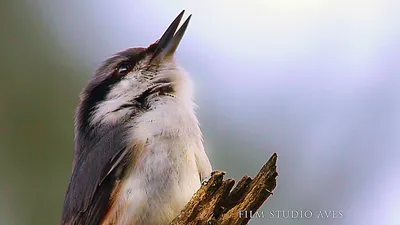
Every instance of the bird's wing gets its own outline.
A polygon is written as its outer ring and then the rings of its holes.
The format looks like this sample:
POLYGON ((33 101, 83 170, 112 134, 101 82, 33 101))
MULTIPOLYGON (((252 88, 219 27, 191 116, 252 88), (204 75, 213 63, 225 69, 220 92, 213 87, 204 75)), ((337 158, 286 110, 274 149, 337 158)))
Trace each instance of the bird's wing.
POLYGON ((86 146, 86 148, 79 157, 74 165, 72 174, 65 198, 61 225, 95 225, 100 224, 109 210, 111 205, 111 194, 117 186, 118 181, 121 179, 129 163, 130 158, 135 151, 134 149, 126 149, 121 138, 121 134, 117 128, 108 132, 99 139, 95 144, 86 146))

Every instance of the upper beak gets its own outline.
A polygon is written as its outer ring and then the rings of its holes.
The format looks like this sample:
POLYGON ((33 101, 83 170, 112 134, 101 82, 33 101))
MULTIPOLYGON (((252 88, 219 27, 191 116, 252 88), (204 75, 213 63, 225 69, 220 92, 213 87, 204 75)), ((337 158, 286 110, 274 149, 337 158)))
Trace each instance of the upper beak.
POLYGON ((156 58, 158 57, 163 58, 167 56, 172 56, 176 50, 186 30, 188 25, 191 18, 191 14, 189 16, 179 29, 177 32, 177 30, 180 22, 185 11, 184 9, 174 20, 167 29, 159 40, 158 39, 157 47, 152 57, 152 59, 156 58))

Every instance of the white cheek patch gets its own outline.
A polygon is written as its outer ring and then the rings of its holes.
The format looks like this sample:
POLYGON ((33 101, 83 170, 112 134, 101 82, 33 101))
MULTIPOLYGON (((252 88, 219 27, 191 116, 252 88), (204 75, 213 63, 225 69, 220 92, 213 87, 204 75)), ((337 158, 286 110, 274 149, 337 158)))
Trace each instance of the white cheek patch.
POLYGON ((118 103, 117 107, 113 107, 110 105, 105 104, 102 106, 98 105, 100 106, 93 112, 91 123, 93 124, 98 123, 115 123, 129 114, 131 110, 128 108, 118 109, 122 105, 118 103))
POLYGON ((146 88, 146 84, 138 81, 135 77, 137 76, 136 71, 129 74, 122 80, 111 89, 105 100, 99 103, 95 108, 92 114, 91 119, 91 124, 100 123, 114 123, 124 118, 129 115, 132 110, 131 108, 122 108, 123 105, 130 104, 132 100, 137 96, 146 88))
MULTIPOLYGON (((134 99, 142 93, 151 85, 143 76, 140 71, 133 71, 128 74, 118 83, 112 87, 105 100, 96 105, 91 117, 91 124, 102 123, 102 124, 109 123, 115 123, 124 118, 132 112, 132 108, 122 108, 123 105, 131 104, 132 100, 134 99)), ((191 79, 182 68, 177 67, 174 61, 164 63, 158 72, 159 73, 153 75, 154 77, 167 78, 173 83, 175 91, 174 95, 178 98, 174 100, 161 98, 159 102, 153 102, 153 110, 158 108, 157 112, 167 116, 173 115, 176 111, 175 105, 192 110, 196 107, 192 101, 193 91, 193 85, 191 79), (170 105, 171 109, 164 105, 170 105), (181 102, 178 104, 174 101, 181 102)), ((170 127, 169 124, 164 127, 170 127)), ((150 112, 149 116, 153 114, 150 112)))
POLYGON ((141 86, 143 86, 140 81, 136 80, 137 72, 136 70, 135 72, 128 73, 125 78, 121 80, 118 84, 113 87, 112 88, 107 96, 107 100, 111 100, 116 99, 122 96, 127 96, 137 94, 137 90, 140 90, 141 86))

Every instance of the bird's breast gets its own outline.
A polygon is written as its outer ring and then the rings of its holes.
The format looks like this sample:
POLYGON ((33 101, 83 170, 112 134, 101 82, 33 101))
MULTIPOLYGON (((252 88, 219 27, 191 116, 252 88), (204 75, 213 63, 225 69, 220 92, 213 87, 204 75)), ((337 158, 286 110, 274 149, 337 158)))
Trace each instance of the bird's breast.
POLYGON ((114 198, 114 206, 111 215, 117 218, 114 223, 123 225, 130 224, 168 224, 183 208, 193 195, 201 186, 199 172, 196 163, 196 152, 200 151, 204 151, 201 139, 201 134, 196 121, 192 116, 175 110, 175 114, 170 114, 163 111, 146 115, 142 118, 138 119, 132 131, 132 142, 134 147, 132 151, 132 161, 133 165, 127 171, 125 177, 119 185, 118 192, 114 198))

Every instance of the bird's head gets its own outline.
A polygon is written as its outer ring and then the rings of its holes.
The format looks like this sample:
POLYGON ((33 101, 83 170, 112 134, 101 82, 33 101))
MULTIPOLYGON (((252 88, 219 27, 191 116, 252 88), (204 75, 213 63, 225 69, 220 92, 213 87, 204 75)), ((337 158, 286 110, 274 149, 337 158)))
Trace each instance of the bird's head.
POLYGON ((78 130, 83 131, 100 124, 110 124, 131 118, 136 115, 151 110, 155 109, 163 104, 168 104, 171 102, 179 102, 190 105, 192 104, 192 95, 191 82, 188 76, 179 67, 174 58, 174 54, 185 32, 189 22, 190 16, 188 18, 178 30, 178 27, 183 15, 184 11, 182 11, 171 24, 160 39, 146 48, 141 47, 128 49, 118 53, 104 62, 98 69, 83 91, 81 97, 81 101, 77 111, 76 124, 78 130))

